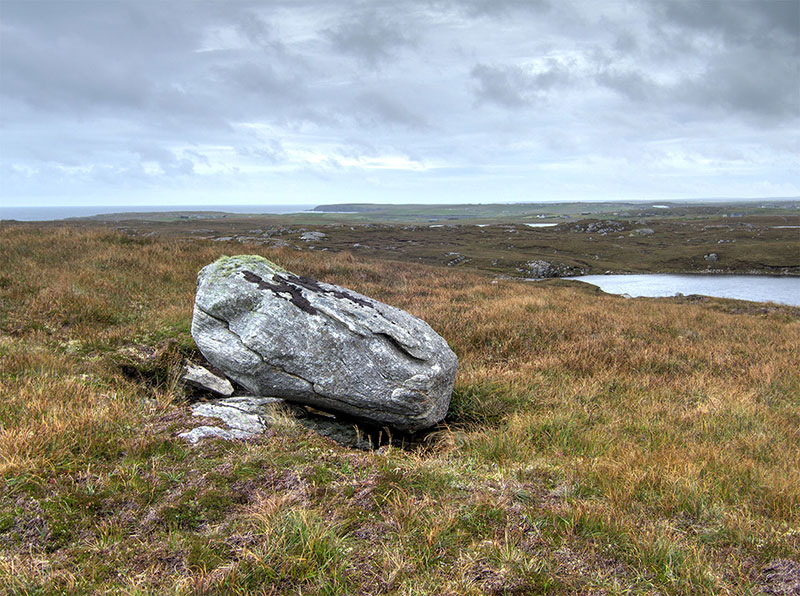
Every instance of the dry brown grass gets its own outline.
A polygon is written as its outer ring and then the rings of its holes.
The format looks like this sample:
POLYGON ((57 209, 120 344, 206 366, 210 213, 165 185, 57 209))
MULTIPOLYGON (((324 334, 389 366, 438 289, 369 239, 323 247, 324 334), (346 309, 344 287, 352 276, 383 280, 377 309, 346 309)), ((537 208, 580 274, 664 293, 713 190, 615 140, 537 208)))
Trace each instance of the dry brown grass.
POLYGON ((361 261, 346 253, 333 254, 196 241, 134 240, 114 232, 5 225, 0 234, 0 452, 0 584, 19 594, 82 593, 449 594, 556 593, 751 594, 760 591, 761 570, 773 560, 800 560, 800 318, 795 308, 776 308, 752 316, 736 302, 716 300, 691 305, 663 299, 626 300, 577 286, 523 285, 450 270, 395 262, 361 261), (182 358, 198 356, 188 332, 197 270, 221 254, 260 253, 293 271, 350 287, 423 317, 450 342, 461 363, 449 420, 413 452, 390 448, 380 453, 353 453, 287 423, 252 443, 211 442, 192 449, 175 438, 187 413, 177 378, 182 358))

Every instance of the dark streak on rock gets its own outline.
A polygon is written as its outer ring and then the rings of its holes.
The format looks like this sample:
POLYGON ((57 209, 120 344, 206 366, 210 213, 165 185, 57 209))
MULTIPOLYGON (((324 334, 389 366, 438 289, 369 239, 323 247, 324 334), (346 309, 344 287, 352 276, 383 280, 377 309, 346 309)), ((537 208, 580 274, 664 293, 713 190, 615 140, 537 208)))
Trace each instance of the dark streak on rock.
POLYGON ((343 290, 327 289, 320 286, 318 281, 309 277, 289 275, 284 278, 280 278, 276 275, 271 276, 274 283, 268 282, 250 271, 242 271, 243 275, 246 280, 257 285, 259 289, 272 291, 274 294, 287 293, 291 295, 290 302, 309 314, 317 314, 317 311, 303 295, 299 288, 318 293, 331 295, 340 299, 345 299, 364 307, 374 308, 373 304, 366 300, 343 290))
POLYGON ((345 299, 362 306, 373 308, 372 304, 366 300, 342 290, 335 290, 322 288, 317 280, 308 277, 300 276, 289 276, 286 280, 311 291, 326 294, 330 294, 339 299, 345 299))
POLYGON ((296 306, 305 312, 311 315, 317 314, 317 311, 303 295, 300 289, 296 285, 292 285, 274 275, 272 280, 277 283, 269 283, 257 275, 249 271, 242 271, 244 277, 248 282, 256 284, 259 289, 272 291, 275 295, 282 298, 281 293, 288 293, 290 296, 289 301, 296 306))

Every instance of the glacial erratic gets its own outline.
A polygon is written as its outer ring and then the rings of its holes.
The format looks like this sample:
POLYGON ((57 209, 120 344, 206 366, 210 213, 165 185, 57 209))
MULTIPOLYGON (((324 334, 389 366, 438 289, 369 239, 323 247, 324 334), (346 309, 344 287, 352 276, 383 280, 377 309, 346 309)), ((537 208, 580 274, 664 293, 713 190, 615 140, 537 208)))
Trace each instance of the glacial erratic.
POLYGON ((233 380, 256 395, 277 397, 406 431, 420 430, 441 421, 448 411, 458 360, 443 338, 419 318, 348 289, 291 273, 261 257, 245 255, 220 259, 200 270, 191 333, 206 359, 233 380))

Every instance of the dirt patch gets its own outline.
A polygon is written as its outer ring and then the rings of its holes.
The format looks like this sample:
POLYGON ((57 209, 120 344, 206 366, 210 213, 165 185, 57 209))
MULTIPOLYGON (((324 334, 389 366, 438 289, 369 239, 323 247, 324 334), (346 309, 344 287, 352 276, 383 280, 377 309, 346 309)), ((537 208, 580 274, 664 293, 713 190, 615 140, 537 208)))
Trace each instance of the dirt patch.
POLYGON ((778 559, 770 562, 761 570, 758 583, 763 594, 771 595, 790 596, 796 596, 800 595, 800 563, 787 559, 778 559))
POLYGON ((472 565, 468 573, 471 580, 481 586, 482 591, 486 594, 494 596, 505 595, 521 595, 534 593, 534 587, 531 586, 522 579, 516 576, 508 569, 504 567, 498 568, 490 564, 486 561, 479 561, 472 565))
POLYGON ((0 545, 7 547, 17 544, 27 547, 38 548, 45 547, 51 534, 45 513, 37 501, 29 496, 19 496, 14 503, 17 511, 13 521, 9 527, 0 533, 0 545))

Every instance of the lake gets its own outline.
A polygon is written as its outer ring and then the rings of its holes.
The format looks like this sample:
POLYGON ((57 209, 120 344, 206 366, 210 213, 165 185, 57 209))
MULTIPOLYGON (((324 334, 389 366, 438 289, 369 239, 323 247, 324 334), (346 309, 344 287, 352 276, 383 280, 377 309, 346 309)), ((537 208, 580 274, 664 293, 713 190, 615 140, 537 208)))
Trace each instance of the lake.
POLYGON ((678 293, 686 295, 696 294, 761 302, 772 302, 800 306, 800 277, 786 277, 751 275, 672 274, 630 274, 628 275, 590 275, 567 278, 589 283, 600 287, 604 292, 616 294, 627 294, 634 297, 654 297, 673 296, 678 293))

